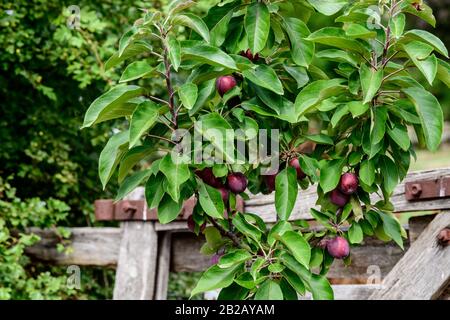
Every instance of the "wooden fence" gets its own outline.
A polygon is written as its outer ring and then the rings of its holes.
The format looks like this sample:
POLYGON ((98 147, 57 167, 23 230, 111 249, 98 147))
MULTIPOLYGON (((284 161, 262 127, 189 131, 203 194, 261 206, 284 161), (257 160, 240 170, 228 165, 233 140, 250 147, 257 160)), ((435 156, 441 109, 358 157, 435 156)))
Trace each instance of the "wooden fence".
MULTIPOLYGON (((450 225, 450 168, 409 173, 402 184, 397 185, 392 198, 397 214, 414 211, 428 211, 429 215, 412 218, 407 226, 408 236, 404 251, 391 243, 386 243, 369 237, 360 245, 352 248, 352 264, 346 268, 341 261, 335 261, 328 275, 333 283, 351 283, 349 284, 333 285, 336 299, 450 299, 450 246, 441 246, 436 240, 439 233, 450 225), (411 196, 404 193, 412 186, 421 189, 412 201, 407 200, 411 196), (375 282, 379 275, 384 280, 380 283, 375 282)), ((187 231, 186 221, 177 221, 164 225, 154 220, 154 215, 149 214, 144 204, 144 214, 140 214, 138 219, 119 214, 120 228, 71 228, 72 252, 68 254, 58 252, 55 247, 59 240, 52 230, 30 229, 42 238, 40 242, 27 250, 28 255, 37 260, 64 265, 78 265, 112 267, 116 267, 116 278, 113 299, 166 299, 169 271, 203 271, 209 264, 209 259, 198 252, 204 240, 187 231)), ((245 202, 245 211, 259 214, 267 222, 275 222, 274 195, 258 195, 245 202)), ((315 187, 300 192, 291 219, 311 219, 310 208, 315 207, 316 197, 315 187)), ((129 210, 123 206, 133 204, 135 210, 143 200, 143 192, 139 189, 129 197, 128 202, 123 202, 113 205, 111 200, 110 216, 119 209, 125 211, 129 210)), ((106 212, 101 212, 104 218, 106 212)))

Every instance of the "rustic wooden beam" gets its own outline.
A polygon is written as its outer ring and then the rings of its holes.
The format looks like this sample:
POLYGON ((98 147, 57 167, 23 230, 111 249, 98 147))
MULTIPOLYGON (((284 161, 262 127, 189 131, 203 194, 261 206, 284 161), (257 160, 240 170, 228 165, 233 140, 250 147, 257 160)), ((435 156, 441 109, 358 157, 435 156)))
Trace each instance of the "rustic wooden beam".
MULTIPOLYGON (((450 209, 450 202, 449 198, 431 199, 424 201, 407 201, 405 197, 405 183, 422 180, 441 179, 445 177, 450 177, 450 168, 444 168, 438 169, 413 172, 408 174, 404 181, 397 186, 392 195, 391 201, 394 205, 396 212, 426 211, 450 209)), ((256 213, 260 216, 267 222, 276 222, 276 214, 273 194, 265 195, 260 194, 252 197, 244 203, 246 212, 256 213)), ((300 191, 290 219, 292 220, 305 219, 312 219, 310 212, 311 208, 319 209, 316 205, 317 198, 316 185, 304 190, 300 191)), ((376 194, 371 198, 375 202, 380 199, 376 194)))
POLYGON ((372 294, 369 299, 381 299, 392 300, 415 299, 428 300, 438 298, 444 290, 450 280, 450 246, 443 247, 437 243, 437 236, 442 229, 450 225, 450 210, 437 214, 433 220, 420 235, 410 248, 384 279, 382 283, 382 289, 372 294))
POLYGON ((172 232, 168 231, 161 234, 160 238, 158 259, 157 266, 156 284, 155 293, 155 300, 167 300, 168 285, 169 281, 170 265, 172 250, 172 232))

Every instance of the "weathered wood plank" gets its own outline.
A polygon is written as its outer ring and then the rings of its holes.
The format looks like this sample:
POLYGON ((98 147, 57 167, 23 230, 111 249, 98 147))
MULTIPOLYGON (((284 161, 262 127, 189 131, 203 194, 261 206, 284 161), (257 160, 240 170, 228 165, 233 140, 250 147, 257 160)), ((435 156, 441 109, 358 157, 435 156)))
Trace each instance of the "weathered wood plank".
POLYGON ((36 245, 26 248, 26 252, 31 258, 42 261, 63 265, 69 265, 73 264, 77 265, 102 266, 116 266, 119 252, 121 232, 120 228, 95 228, 85 227, 83 228, 70 228, 71 236, 70 253, 58 252, 55 248, 60 241, 53 230, 49 229, 30 228, 29 231, 40 236, 41 240, 36 245))
POLYGON ((411 246, 410 248, 395 266, 382 282, 382 289, 371 295, 370 299, 381 299, 392 300, 415 299, 428 300, 438 298, 447 285, 450 280, 450 245, 445 248, 437 244, 436 237, 442 229, 450 224, 450 211, 446 211, 437 215, 411 246))
POLYGON ((155 300, 166 300, 167 298, 168 287, 170 268, 171 253, 172 235, 171 231, 167 231, 160 236, 160 240, 158 252, 159 252, 157 266, 157 272, 155 294, 155 300))
MULTIPOLYGON (((392 196, 391 200, 395 207, 395 212, 426 211, 446 209, 450 209, 450 200, 445 198, 413 202, 407 201, 405 197, 405 183, 419 180, 438 179, 444 177, 450 176, 450 168, 439 169, 413 172, 409 173, 403 182, 397 186, 392 196)), ((245 202, 245 210, 248 212, 256 213, 260 216, 267 222, 276 222, 276 216, 274 202, 274 194, 269 195, 255 195, 245 202)), ((310 208, 317 208, 315 204, 317 200, 316 186, 313 186, 306 190, 300 191, 290 219, 292 220, 303 219, 311 219, 310 208)), ((375 195, 372 198, 373 202, 379 200, 379 196, 375 195)))
POLYGON ((154 227, 154 222, 143 222, 131 221, 122 223, 122 229, 123 229, 119 252, 113 297, 114 300, 149 300, 153 299, 154 293, 156 268, 158 239, 157 233, 154 227))
POLYGON ((436 216, 433 214, 431 215, 427 215, 423 216, 413 217, 410 218, 408 223, 409 227, 408 234, 410 242, 411 243, 412 243, 417 240, 417 239, 423 231, 434 218, 436 216))
MULTIPOLYGON (((380 289, 379 285, 362 284, 358 285, 332 285, 334 293, 334 300, 367 300, 370 296, 372 294, 380 289)), ((309 292, 303 297, 299 297, 300 300, 312 300, 312 296, 309 292)))

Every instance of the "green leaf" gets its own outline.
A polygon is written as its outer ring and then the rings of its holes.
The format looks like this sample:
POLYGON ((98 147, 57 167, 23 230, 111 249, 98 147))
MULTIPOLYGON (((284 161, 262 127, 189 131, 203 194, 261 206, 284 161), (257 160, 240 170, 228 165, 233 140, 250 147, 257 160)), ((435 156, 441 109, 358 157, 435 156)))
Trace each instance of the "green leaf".
POLYGON ((311 292, 314 300, 333 300, 334 298, 334 294, 331 286, 329 282, 325 276, 313 274, 312 273, 309 284, 311 288, 311 292))
POLYGON ((347 104, 343 104, 339 106, 338 106, 331 119, 331 123, 333 128, 335 128, 341 119, 349 113, 348 105, 347 104))
POLYGON ((266 260, 261 257, 257 257, 253 263, 250 269, 250 273, 253 279, 254 280, 256 281, 259 271, 264 264, 266 260))
POLYGON ((297 176, 295 168, 287 167, 277 174, 275 181, 275 205, 278 216, 281 220, 288 220, 291 213, 294 207, 298 192, 297 176))
POLYGON ((307 72, 305 68, 301 67, 290 66, 284 65, 284 69, 290 74, 292 78, 294 78, 297 83, 297 87, 298 89, 304 87, 309 81, 310 80, 307 72))
POLYGON ((255 2, 248 6, 244 21, 245 30, 248 38, 248 42, 251 52, 255 54, 263 50, 266 44, 269 35, 270 27, 270 15, 269 11, 267 7, 264 3, 260 2, 255 2))
POLYGON ((201 44, 191 47, 184 47, 182 50, 184 57, 188 59, 192 59, 209 64, 209 65, 223 67, 234 70, 238 69, 234 60, 227 54, 221 50, 215 47, 208 45, 201 44))
POLYGON ((374 183, 375 179, 375 166, 373 161, 371 160, 364 160, 361 164, 359 173, 359 177, 363 183, 369 186, 370 186, 374 183))
POLYGON ((177 25, 182 25, 190 28, 200 35, 205 41, 209 43, 210 41, 210 37, 209 30, 207 26, 203 20, 197 16, 193 14, 187 13, 183 13, 185 14, 178 15, 172 20, 172 24, 177 25))
POLYGON ((401 234, 401 227, 397 219, 396 219, 392 216, 386 213, 380 212, 379 211, 379 216, 380 216, 383 222, 383 229, 386 234, 390 237, 403 249, 404 249, 403 244, 403 242, 401 234))
POLYGON ((129 146, 130 148, 134 147, 144 133, 148 131, 155 124, 157 120, 159 115, 159 111, 160 107, 152 101, 146 101, 138 105, 131 118, 130 125, 130 142, 129 146))
POLYGON ((83 124, 81 128, 85 128, 101 122, 123 116, 122 110, 124 103, 131 99, 139 96, 144 93, 144 89, 138 86, 132 85, 120 85, 113 88, 93 101, 86 112, 83 124))
POLYGON ((278 263, 274 263, 269 265, 268 270, 272 273, 279 273, 283 271, 285 267, 282 264, 278 263))
POLYGON ((111 137, 108 141, 104 148, 101 152, 99 158, 99 175, 104 190, 106 185, 117 167, 122 157, 125 153, 127 148, 128 136, 129 135, 128 131, 123 131, 111 137))
POLYGON ((273 245, 284 232, 292 230, 292 227, 290 223, 284 220, 280 220, 271 228, 268 235, 267 242, 270 246, 274 246, 273 245))
POLYGON ((432 85, 437 73, 437 58, 433 55, 429 56, 433 49, 433 47, 429 45, 419 41, 413 41, 403 46, 406 53, 407 53, 411 60, 421 72, 430 84, 432 85))
POLYGON ((420 87, 412 87, 401 90, 404 92, 414 105, 421 122, 427 147, 430 151, 436 151, 441 141, 443 129, 443 113, 440 105, 438 101, 431 93, 420 87))
POLYGON ((192 109, 196 102, 198 95, 198 90, 197 86, 193 83, 185 83, 184 85, 179 88, 179 95, 182 102, 185 108, 190 109, 188 110, 192 109))
POLYGON ((391 19, 389 26, 390 26, 392 36, 398 39, 399 38, 401 37, 404 31, 405 26, 405 22, 406 18, 404 14, 400 13, 391 19))
POLYGON ((373 123, 371 127, 371 129, 370 140, 372 144, 376 144, 380 142, 384 137, 386 128, 387 114, 387 109, 388 108, 379 106, 374 109, 374 116, 373 123))
POLYGON ((231 285, 221 290, 217 298, 217 300, 245 300, 250 290, 244 287, 243 287, 236 283, 232 283, 231 285))
POLYGON ((363 54, 367 52, 367 49, 363 46, 356 40, 349 37, 345 34, 345 31, 340 28, 336 27, 326 27, 316 31, 311 34, 305 39, 313 42, 335 47, 345 50, 355 51, 363 54))
POLYGON ((141 146, 137 146, 127 151, 120 162, 118 177, 118 181, 120 184, 129 172, 137 163, 145 158, 151 154, 155 150, 153 146, 145 145, 141 146))
POLYGON ((158 205, 157 211, 158 219, 161 224, 166 224, 171 222, 177 218, 181 212, 183 201, 179 201, 177 202, 172 199, 169 195, 165 194, 162 199, 160 203, 158 205))
POLYGON ((121 57, 127 47, 129 46, 133 39, 133 37, 136 33, 137 32, 137 28, 135 27, 133 27, 123 34, 119 42, 119 47, 118 54, 119 58, 121 57))
POLYGON ((168 184, 168 189, 167 191, 175 202, 178 202, 180 198, 180 186, 190 178, 190 171, 187 164, 183 162, 181 158, 172 153, 168 153, 161 161, 159 167, 161 172, 166 176, 168 184))
POLYGON ((221 246, 224 244, 220 231, 216 228, 212 226, 208 226, 210 227, 206 227, 203 233, 204 233, 206 241, 209 247, 215 249, 215 251, 221 246))
POLYGON ((243 76, 250 81, 255 84, 262 87, 272 91, 280 95, 284 94, 283 86, 276 73, 272 68, 266 65, 260 65, 253 69, 248 69, 242 72, 243 76))
POLYGON ((124 61, 137 55, 143 53, 147 52, 152 50, 152 46, 148 43, 140 40, 133 43, 126 47, 126 48, 120 57, 119 56, 119 52, 117 52, 109 58, 106 62, 104 66, 105 71, 109 69, 118 65, 124 61))
POLYGON ((195 287, 191 293, 191 297, 199 293, 213 290, 230 286, 233 282, 235 275, 242 265, 238 265, 228 268, 221 268, 216 264, 205 271, 195 287))
POLYGON ((403 9, 402 7, 403 12, 405 12, 416 16, 430 24, 431 26, 435 27, 436 23, 436 19, 433 15, 432 9, 427 5, 421 1, 419 2, 420 6, 420 10, 416 9, 412 4, 411 1, 405 1, 403 4, 403 9))
POLYGON ((363 232, 361 226, 357 223, 353 222, 348 231, 348 236, 350 243, 355 244, 361 243, 363 239, 363 232))
POLYGON ((336 159, 326 162, 325 166, 321 168, 320 175, 320 185, 324 193, 327 193, 335 189, 339 182, 342 172, 343 167, 346 159, 336 159))
POLYGON ((383 185, 386 192, 390 195, 394 190, 398 183, 398 169, 396 165, 393 160, 386 156, 382 156, 379 160, 378 164, 380 168, 382 177, 383 177, 383 185))
POLYGON ((210 216, 214 218, 223 219, 224 210, 225 210, 224 204, 222 199, 221 192, 217 189, 206 184, 199 180, 198 179, 199 189, 199 201, 201 206, 206 213, 210 216))
POLYGON ((174 37, 169 37, 168 42, 168 47, 169 57, 172 65, 175 71, 177 72, 179 67, 181 63, 181 46, 178 40, 174 37))
POLYGON ((358 198, 356 195, 352 195, 350 198, 350 202, 353 212, 354 220, 357 222, 363 218, 363 212, 360 200, 358 198))
POLYGON ((218 47, 222 46, 226 38, 226 36, 228 29, 229 24, 234 12, 234 10, 230 10, 218 21, 217 22, 211 30, 210 32, 211 44, 217 47, 218 47))
POLYGON ((363 104, 370 102, 374 97, 378 91, 381 85, 383 77, 383 69, 374 70, 373 68, 369 67, 365 64, 362 64, 360 70, 360 76, 361 86, 363 91, 364 97, 363 104))
POLYGON ((288 269, 284 269, 282 273, 284 277, 289 283, 296 291, 298 293, 302 295, 304 295, 306 290, 305 285, 298 275, 292 271, 288 269))
POLYGON ((350 52, 334 49, 327 49, 316 53, 315 57, 320 59, 324 59, 332 61, 348 63, 355 67, 358 65, 358 61, 355 55, 350 52))
POLYGON ((239 249, 226 254, 221 257, 218 264, 220 268, 228 268, 246 261, 251 260, 252 256, 248 251, 241 249, 239 249))
POLYGON ((308 0, 308 1, 316 10, 325 15, 330 16, 335 14, 339 11, 346 5, 348 4, 348 1, 344 0, 308 0))
POLYGON ((145 188, 145 193, 146 201, 148 208, 152 209, 157 208, 163 197, 165 192, 164 189, 163 184, 164 176, 160 173, 155 176, 150 177, 147 181, 145 188))
POLYGON ((138 79, 144 77, 148 75, 153 71, 153 67, 152 67, 145 61, 135 61, 127 66, 122 75, 119 81, 121 83, 130 81, 138 79))
POLYGON ((437 78, 441 81, 449 88, 450 88, 450 65, 446 62, 440 59, 438 59, 438 65, 437 74, 437 78))
POLYGON ((363 103, 360 101, 352 101, 347 104, 350 111, 353 117, 354 118, 358 117, 364 114, 369 108, 369 104, 367 103, 363 103))
POLYGON ((345 28, 345 33, 348 37, 353 38, 368 39, 375 38, 377 34, 375 31, 372 31, 361 25, 356 23, 349 23, 345 28))
POLYGON ((295 103, 295 111, 297 115, 297 119, 299 118, 308 112, 322 101, 332 96, 335 96, 342 92, 346 87, 342 85, 345 80, 343 79, 333 79, 331 80, 318 80, 311 83, 302 89, 302 91, 297 95, 295 103))
POLYGON ((143 180, 147 179, 151 174, 151 170, 142 170, 144 171, 139 171, 126 178, 120 186, 116 196, 115 201, 121 200, 122 199, 135 189, 141 184, 143 180))
POLYGON ((232 222, 235 227, 238 231, 242 233, 246 236, 258 242, 260 241, 261 237, 262 234, 260 230, 251 224, 246 221, 244 217, 241 213, 236 213, 232 220, 232 222))
POLYGON ((316 134, 312 135, 304 135, 305 139, 316 142, 318 144, 334 145, 334 142, 332 138, 331 137, 324 134, 316 134))
POLYGON ((307 268, 309 268, 309 266, 311 255, 311 249, 309 244, 298 232, 292 231, 285 231, 280 237, 281 242, 287 247, 297 261, 307 268))
POLYGON ((448 58, 448 51, 444 43, 437 37, 431 33, 425 30, 413 29, 414 30, 410 30, 404 34, 404 38, 423 41, 430 45, 434 47, 434 49, 442 55, 448 58))
POLYGON ((290 42, 291 46, 291 55, 294 62, 299 66, 308 67, 312 61, 314 53, 315 47, 314 43, 308 41, 302 40, 310 35, 310 31, 304 22, 298 19, 294 18, 286 17, 284 20, 284 27, 289 37, 290 42))
POLYGON ((403 151, 408 151, 411 143, 408 133, 407 128, 404 126, 397 125, 392 129, 388 129, 388 133, 389 135, 403 151))
POLYGON ((281 289, 278 283, 272 280, 268 279, 260 286, 256 292, 255 296, 255 300, 283 300, 283 294, 281 289))

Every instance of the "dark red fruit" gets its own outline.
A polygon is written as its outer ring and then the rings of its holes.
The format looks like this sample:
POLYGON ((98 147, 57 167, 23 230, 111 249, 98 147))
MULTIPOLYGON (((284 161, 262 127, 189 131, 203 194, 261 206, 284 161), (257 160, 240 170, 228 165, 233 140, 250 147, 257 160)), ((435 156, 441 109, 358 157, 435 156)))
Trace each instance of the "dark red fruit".
POLYGON ((289 166, 290 166, 295 168, 297 173, 297 177, 298 179, 302 179, 306 177, 306 175, 302 170, 300 165, 299 160, 298 158, 292 158, 289 162, 289 166))
POLYGON ((253 62, 257 61, 259 59, 259 55, 257 52, 254 56, 252 53, 250 49, 245 50, 247 51, 243 51, 242 50, 241 55, 247 58, 253 62))
POLYGON ((235 87, 237 83, 234 77, 230 75, 226 76, 223 76, 219 77, 216 81, 216 88, 220 95, 222 96, 229 91, 235 87))
POLYGON ((207 184, 216 188, 220 188, 224 186, 223 185, 221 181, 217 178, 215 177, 211 168, 208 167, 201 170, 198 170, 195 172, 197 176, 201 178, 203 182, 204 182, 207 184))
POLYGON ((339 236, 332 239, 327 242, 327 250, 330 255, 337 259, 342 259, 348 256, 350 252, 350 247, 346 239, 342 237, 339 236))
POLYGON ((351 195, 351 194, 355 193, 359 185, 359 181, 357 176, 353 173, 344 173, 341 177, 339 185, 339 188, 341 192, 347 195, 351 195))
POLYGON ((222 187, 218 188, 219 192, 220 191, 222 198, 223 202, 226 204, 228 202, 229 198, 229 192, 226 188, 222 187))
POLYGON ((272 174, 274 175, 265 175, 264 178, 265 183, 267 187, 269 193, 273 192, 275 189, 275 182, 277 174, 272 174))
MULTIPOLYGON (((188 229, 192 232, 195 232, 195 228, 196 224, 193 218, 193 215, 190 215, 187 219, 187 225, 188 229)), ((200 227, 200 231, 203 232, 206 227, 206 223, 203 223, 200 227)))
POLYGON ((330 200, 331 202, 339 207, 342 207, 346 205, 349 200, 349 196, 345 194, 344 194, 337 188, 330 192, 330 200))
POLYGON ((227 184, 230 191, 236 194, 238 194, 244 192, 247 187, 248 181, 244 174, 243 174, 239 172, 235 173, 232 173, 228 175, 227 180, 227 184))

